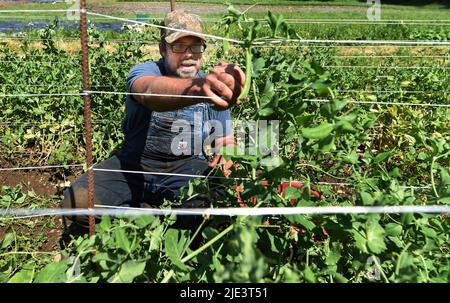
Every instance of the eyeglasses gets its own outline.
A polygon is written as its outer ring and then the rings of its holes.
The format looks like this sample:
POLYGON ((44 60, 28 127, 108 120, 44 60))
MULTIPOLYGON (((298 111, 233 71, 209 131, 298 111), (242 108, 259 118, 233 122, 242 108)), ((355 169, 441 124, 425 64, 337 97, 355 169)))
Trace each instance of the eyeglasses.
POLYGON ((187 51, 188 47, 192 53, 195 54, 199 54, 204 52, 206 48, 206 44, 205 43, 199 44, 187 45, 180 43, 176 43, 172 44, 166 43, 171 49, 173 53, 184 53, 187 51))

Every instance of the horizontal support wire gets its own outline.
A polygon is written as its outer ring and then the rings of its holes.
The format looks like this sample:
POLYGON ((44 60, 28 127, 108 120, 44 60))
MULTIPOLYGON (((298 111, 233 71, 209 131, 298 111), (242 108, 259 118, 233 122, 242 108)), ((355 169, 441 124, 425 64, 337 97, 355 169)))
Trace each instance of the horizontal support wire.
POLYGON ((378 59, 379 58, 408 58, 421 58, 446 59, 450 59, 450 54, 448 55, 385 55, 387 56, 379 55, 341 55, 331 56, 331 58, 347 59, 368 58, 378 59))
POLYGON ((345 66, 339 65, 326 65, 322 67, 325 68, 355 68, 376 69, 450 69, 450 66, 368 66, 348 65, 343 65, 345 66))
POLYGON ((217 216, 258 216, 281 215, 336 215, 340 214, 344 215, 349 214, 392 214, 415 213, 443 214, 450 212, 450 205, 424 205, 414 206, 410 205, 400 206, 330 206, 308 207, 265 207, 253 208, 247 207, 231 208, 190 208, 164 209, 142 208, 123 207, 99 205, 95 205, 95 209, 54 209, 50 208, 44 209, 0 209, 0 217, 11 216, 13 218, 1 218, 4 219, 14 219, 51 216, 85 216, 94 215, 101 216, 105 215, 116 216, 140 216, 144 215, 165 216, 175 215, 182 216, 192 215, 217 216))
POLYGON ((255 45, 268 44, 293 43, 310 43, 345 44, 370 44, 381 45, 379 44, 388 45, 394 45, 392 46, 401 45, 427 46, 433 45, 446 46, 450 46, 450 41, 421 41, 399 40, 341 40, 319 39, 267 39, 254 42, 255 45))
MULTIPOLYGON (((450 104, 437 104, 427 103, 423 104, 419 103, 397 102, 371 101, 355 101, 351 100, 347 102, 349 103, 356 104, 361 104, 382 105, 389 105, 408 106, 429 107, 441 107, 450 108, 450 104)), ((302 101, 309 102, 331 103, 331 100, 325 99, 302 99, 302 101)))
POLYGON ((68 96, 85 96, 88 94, 84 93, 46 93, 48 94, 42 93, 36 93, 34 94, 32 93, 28 94, 0 94, 0 98, 3 97, 49 97, 68 96))
POLYGON ((17 13, 45 13, 49 12, 56 13, 69 13, 67 12, 73 13, 80 12, 80 10, 78 9, 59 9, 35 10, 29 10, 23 9, 25 10, 0 10, 0 13, 12 13, 10 12, 17 13))
MULTIPOLYGON (((42 60, 33 63, 49 64, 64 65, 71 65, 79 67, 79 62, 75 62, 59 61, 43 61, 42 60)), ((8 63, 21 64, 25 63, 29 65, 30 61, 18 60, 13 60, 15 61, 9 60, 0 60, 0 63, 8 63)))
MULTIPOLYGON (((78 126, 72 122, 49 122, 45 121, 39 122, 30 122, 18 121, 20 122, 14 121, 0 121, 0 126, 19 125, 54 125, 73 126, 78 126)), ((92 124, 102 124, 111 121, 105 120, 96 120, 92 121, 92 124)), ((80 124, 84 124, 83 120, 80 124)))
POLYGON ((450 93, 450 91, 420 91, 400 90, 341 90, 337 89, 332 91, 343 93, 362 93, 367 92, 365 93, 385 94, 395 93, 408 94, 446 94, 450 93))
POLYGON ((69 165, 59 165, 39 166, 22 167, 6 168, 0 168, 0 171, 11 171, 30 170, 42 170, 60 168, 78 167, 82 167, 85 165, 83 164, 71 164, 69 165))
MULTIPOLYGON (((323 68, 360 68, 375 69, 379 68, 388 69, 434 69, 432 68, 441 69, 450 69, 450 67, 444 66, 362 66, 348 65, 344 66, 338 65, 327 65, 323 68)), ((39 61, 39 63, 46 64, 69 65, 75 66, 80 64, 76 62, 52 61, 39 61)), ((11 61, 13 60, 0 60, 0 63, 24 64, 29 63, 29 61, 17 60, 11 61)), ((136 63, 116 62, 110 62, 107 64, 118 65, 132 65, 136 63)), ((92 62, 93 66, 97 62, 92 62)))
POLYGON ((89 11, 87 11, 87 15, 94 16, 109 18, 113 20, 127 21, 127 22, 144 25, 161 29, 165 29, 186 33, 193 34, 197 35, 200 34, 203 36, 208 38, 220 40, 227 41, 240 44, 244 42, 241 41, 236 39, 232 39, 219 36, 211 35, 203 33, 199 33, 194 31, 185 30, 171 27, 163 26, 151 23, 139 21, 107 15, 97 13, 89 11))
MULTIPOLYGON (((400 45, 437 45, 450 46, 450 42, 438 41, 410 41, 378 40, 335 40, 307 39, 265 39, 267 40, 253 42, 254 45, 268 44, 287 43, 325 43, 348 44, 377 44, 400 45)), ((173 28, 164 26, 158 25, 151 23, 116 17, 92 12, 88 11, 87 14, 93 16, 98 16, 110 18, 116 20, 126 21, 132 23, 146 25, 162 29, 167 29, 182 32, 193 34, 200 34, 208 38, 232 42, 234 43, 241 44, 244 42, 237 39, 233 39, 190 31, 173 28)))
POLYGON ((140 171, 124 170, 108 169, 98 168, 92 167, 94 168, 88 168, 94 171, 114 172, 117 173, 142 174, 145 175, 152 175, 173 176, 190 178, 215 179, 233 180, 236 181, 249 181, 252 179, 248 178, 231 178, 216 176, 199 175, 189 174, 167 173, 162 172, 140 171))
MULTIPOLYGON (((79 67, 79 62, 75 62, 57 61, 43 61, 42 60, 33 63, 51 64, 60 65, 69 65, 75 67, 79 67)), ((18 60, 0 60, 0 63, 22 64, 26 64, 31 62, 30 61, 18 60)), ((133 62, 128 63, 122 62, 108 62, 108 64, 115 65, 134 65, 137 63, 133 62)), ((94 65, 98 63, 91 59, 91 64, 94 65)))
POLYGON ((56 88, 63 88, 68 89, 66 88, 75 89, 81 89, 81 86, 67 86, 59 84, 36 84, 18 83, 14 84, 8 83, 0 83, 0 86, 13 87, 23 86, 30 87, 37 87, 56 88))
MULTIPOLYGON (((98 171, 118 173, 141 174, 146 175, 144 174, 153 175, 168 176, 187 177, 185 178, 217 179, 239 181, 253 181, 249 178, 232 178, 216 176, 185 174, 169 173, 161 172, 143 171, 127 170, 109 169, 90 167, 90 169, 94 171, 98 171)), ((0 168, 0 171, 12 171, 23 170, 46 169, 64 168, 71 167, 84 167, 84 164, 75 164, 71 165, 56 165, 44 166, 26 167, 4 168, 0 168)), ((347 186, 352 187, 355 185, 350 183, 334 182, 317 182, 316 184, 320 185, 341 186, 347 186)), ((433 186, 429 185, 417 186, 409 185, 398 186, 403 189, 429 189, 433 186)), ((290 182, 290 180, 286 180, 283 182, 290 182)), ((294 182, 300 182, 298 181, 291 181, 294 182)))
POLYGON ((444 45, 430 45, 426 46, 420 45, 367 45, 325 45, 327 44, 322 45, 318 45, 300 44, 294 45, 272 44, 267 45, 254 45, 254 47, 263 48, 280 48, 278 49, 287 48, 359 48, 363 49, 372 48, 420 48, 427 50, 431 47, 438 48, 444 47, 442 48, 450 49, 450 46, 444 45))
MULTIPOLYGON (((392 105, 411 106, 434 107, 450 107, 450 104, 436 104, 428 103, 424 104, 416 103, 394 102, 370 101, 348 101, 349 103, 362 104, 386 105, 392 105)), ((182 96, 176 95, 156 94, 134 93, 117 92, 99 91, 84 91, 85 93, 90 94, 111 94, 128 95, 151 96, 155 96, 180 97, 182 96)), ((326 99, 302 99, 302 101, 311 102, 317 102, 328 103, 332 101, 326 99)), ((195 96, 189 96, 181 95, 187 98, 198 98, 195 96)), ((200 96, 206 99, 210 99, 212 97, 200 96)))
MULTIPOLYGON (((16 36, 18 37, 10 36, 4 36, 0 35, 0 40, 17 40, 36 41, 53 41, 57 43, 64 42, 68 41, 79 42, 80 39, 78 38, 65 38, 61 37, 53 38, 42 38, 28 37, 16 36)), ((82 56, 78 56, 76 57, 80 57, 82 56)))
MULTIPOLYGON (((386 94, 392 93, 415 94, 439 94, 441 93, 449 95, 450 91, 425 91, 403 90, 368 90, 370 89, 364 90, 344 90, 336 89, 332 91, 339 92, 350 93, 352 92, 357 93, 357 92, 361 93, 365 92, 369 93, 386 94)), ((12 87, 22 86, 33 87, 58 88, 73 89, 80 89, 80 86, 71 86, 55 85, 51 84, 47 85, 33 85, 21 83, 15 84, 4 84, 0 83, 0 88, 1 86, 12 87)), ((115 88, 112 86, 92 86, 89 88, 115 88)), ((97 90, 98 93, 102 90, 97 90)), ((314 91, 312 88, 310 91, 314 91)))
POLYGON ((203 96, 189 95, 183 95, 163 94, 142 93, 133 93, 123 92, 103 91, 94 91, 88 90, 90 91, 84 91, 84 93, 89 94, 106 94, 123 95, 144 96, 165 97, 181 98, 185 98, 192 99, 192 98, 197 99, 214 99, 214 97, 203 96))
MULTIPOLYGON (((8 94, 0 95, 0 97, 41 97, 74 96, 83 96, 91 94, 106 94, 125 95, 148 96, 168 97, 177 98, 213 99, 215 97, 202 96, 180 95, 162 94, 140 93, 115 92, 111 91, 93 91, 89 90, 81 93, 49 94, 8 94)), ((376 101, 366 101, 350 100, 349 103, 360 104, 388 105, 410 106, 433 107, 450 107, 450 104, 416 103, 398 102, 376 101)), ((302 99, 302 101, 309 102, 317 102, 328 103, 331 101, 327 99, 302 99)))

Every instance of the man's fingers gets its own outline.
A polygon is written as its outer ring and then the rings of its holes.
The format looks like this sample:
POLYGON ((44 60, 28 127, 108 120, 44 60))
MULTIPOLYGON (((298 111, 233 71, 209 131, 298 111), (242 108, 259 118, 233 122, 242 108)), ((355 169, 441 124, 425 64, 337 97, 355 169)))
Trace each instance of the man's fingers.
POLYGON ((223 73, 218 77, 218 81, 219 80, 225 84, 231 90, 232 90, 233 95, 232 100, 231 98, 232 103, 236 103, 238 97, 243 88, 240 84, 236 82, 234 78, 229 74, 227 73, 223 73))
POLYGON ((216 94, 208 87, 205 87, 204 90, 206 96, 210 97, 209 101, 214 104, 222 108, 226 108, 225 109, 229 107, 229 103, 225 100, 221 98, 216 94))
POLYGON ((233 99, 233 92, 226 84, 219 80, 218 80, 211 82, 211 90, 218 95, 224 97, 225 100, 231 102, 233 99))
POLYGON ((225 69, 225 71, 233 76, 239 84, 243 87, 245 83, 245 74, 238 66, 233 64, 229 64, 225 69))

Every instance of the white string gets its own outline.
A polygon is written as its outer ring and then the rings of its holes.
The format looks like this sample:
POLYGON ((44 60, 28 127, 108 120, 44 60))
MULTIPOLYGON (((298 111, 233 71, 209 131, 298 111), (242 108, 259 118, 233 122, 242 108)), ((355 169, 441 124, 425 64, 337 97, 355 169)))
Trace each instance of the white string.
POLYGON ((359 68, 376 69, 380 68, 385 69, 434 69, 432 68, 441 69, 450 69, 450 67, 445 66, 368 66, 348 65, 343 65, 345 66, 339 65, 325 65, 324 68, 359 68))
POLYGON ((374 93, 385 94, 393 93, 412 94, 437 94, 441 93, 445 94, 450 93, 450 91, 412 91, 404 90, 406 91, 398 90, 371 90, 373 91, 367 90, 333 90, 337 92, 349 93, 353 92, 354 93, 358 92, 361 93, 365 92, 368 93, 374 93))
POLYGON ((48 12, 65 13, 69 12, 71 13, 80 12, 80 10, 78 9, 52 9, 54 10, 48 9, 50 10, 0 10, 0 13, 12 13, 10 12, 17 13, 43 13, 48 12))
MULTIPOLYGON (((76 124, 69 122, 48 122, 44 121, 40 122, 18 122, 4 121, 0 121, 0 125, 2 126, 11 125, 53 125, 72 126, 77 126, 76 124)), ((107 120, 95 120, 90 123, 92 124, 99 124, 107 122, 111 122, 107 120)), ((84 124, 84 121, 81 123, 84 124)))
POLYGON ((327 39, 323 40, 319 39, 279 39, 275 40, 271 39, 261 40, 253 43, 257 45, 260 44, 268 44, 287 43, 291 42, 300 43, 325 43, 348 44, 381 44, 402 45, 437 45, 446 46, 450 45, 450 41, 419 41, 397 40, 331 40, 327 39))
MULTIPOLYGON (((115 172, 122 173, 145 174, 151 175, 174 176, 194 178, 202 178, 221 179, 237 181, 250 181, 253 179, 247 178, 230 178, 215 176, 199 175, 189 174, 167 173, 160 172, 142 171, 119 170, 115 169, 110 169, 96 168, 92 166, 88 170, 96 171, 115 172)), ((0 171, 29 170, 36 169, 45 169, 73 167, 83 167, 85 164, 73 164, 71 165, 61 165, 45 166, 27 167, 5 168, 0 168, 0 171)), ((350 186, 355 186, 351 183, 331 182, 318 182, 315 184, 322 185, 350 186)), ((405 185, 407 186, 400 186, 400 188, 405 189, 411 189, 409 188, 418 189, 427 189, 431 188, 431 185, 419 186, 405 185)), ((290 182, 290 180, 286 180, 282 182, 290 182)), ((300 181, 291 181, 294 182, 298 182, 303 183, 300 181)))
MULTIPOLYGON (((58 60, 54 61, 45 61, 39 60, 38 63, 47 64, 67 65, 70 65, 74 66, 79 67, 80 63, 79 62, 75 62, 59 61, 58 60)), ((31 61, 21 60, 0 60, 0 63, 14 63, 14 64, 18 63, 22 63, 29 64, 30 62, 31 61)), ((123 62, 108 62, 108 64, 117 65, 132 65, 137 64, 134 62, 127 63, 123 62)), ((95 59, 91 59, 91 64, 93 65, 98 64, 95 59)))
POLYGON ((292 24, 321 24, 319 25, 326 24, 333 24, 354 25, 418 25, 439 26, 450 26, 450 23, 440 23, 418 22, 399 23, 391 22, 373 22, 365 20, 367 21, 365 22, 352 22, 330 21, 288 21, 285 23, 292 24))
POLYGON ((267 45, 254 45, 254 47, 261 48, 280 48, 278 49, 287 48, 362 48, 366 49, 371 48, 385 48, 389 47, 394 48, 419 48, 428 49, 429 47, 440 48, 442 47, 447 49, 449 47, 445 45, 430 45, 426 46, 418 45, 397 45, 393 46, 379 45, 314 45, 304 44, 292 45, 272 44, 267 45))
POLYGON ((90 94, 108 94, 123 95, 144 96, 166 97, 183 98, 188 98, 193 99, 191 98, 198 99, 214 99, 214 97, 203 96, 189 95, 182 95, 162 94, 142 93, 134 93, 122 92, 102 91, 93 91, 87 90, 83 93, 90 94))
MULTIPOLYGON (((255 45, 263 43, 264 44, 268 44, 288 42, 311 43, 331 43, 346 44, 350 43, 359 44, 383 44, 406 45, 450 45, 450 42, 434 41, 404 41, 382 40, 330 40, 308 39, 284 39, 280 40, 269 40, 254 42, 255 45)), ((242 40, 224 38, 224 37, 209 35, 196 32, 177 29, 145 22, 142 22, 124 18, 120 18, 91 12, 87 12, 88 15, 100 16, 123 21, 126 21, 138 24, 146 25, 154 27, 161 28, 194 34, 200 34, 206 37, 221 40, 242 44, 242 40)))
MULTIPOLYGON (((392 105, 409 106, 413 106, 432 107, 450 107, 450 104, 437 104, 427 103, 423 104, 417 103, 394 102, 375 101, 348 101, 348 103, 360 104, 364 104, 385 105, 392 105)), ((326 99, 302 99, 302 101, 311 102, 318 102, 327 103, 331 102, 330 100, 326 99)))
POLYGON ((88 169, 92 169, 94 171, 115 172, 118 173, 125 173, 155 175, 170 176, 174 176, 192 178, 199 178, 208 179, 206 178, 215 179, 223 179, 227 180, 244 181, 248 181, 252 179, 248 178, 231 178, 215 176, 199 175, 190 174, 168 173, 159 172, 143 171, 133 171, 127 170, 111 169, 107 169, 91 167, 88 169))
POLYGON ((100 205, 95 205, 96 209, 0 209, 0 216, 14 216, 10 219, 20 219, 22 215, 28 218, 32 217, 57 216, 91 216, 95 215, 99 216, 108 215, 115 216, 119 215, 124 216, 156 215, 156 216, 185 215, 227 216, 257 216, 280 215, 325 215, 348 214, 388 214, 419 213, 428 213, 441 214, 450 212, 450 205, 437 205, 415 206, 410 205, 402 206, 330 206, 308 207, 270 207, 252 208, 248 207, 232 208, 188 208, 166 209, 141 208, 123 207, 100 205))
MULTIPOLYGON (((57 84, 51 84, 51 83, 43 85, 44 84, 36 84, 18 83, 14 84, 8 83, 0 83, 0 86, 15 87, 19 86, 36 87, 56 88, 63 88, 67 89, 68 88, 72 89, 79 88, 79 86, 68 86, 57 84)), ((107 86, 110 87, 112 86, 107 86)))
POLYGON ((351 58, 437 58, 450 59, 450 55, 417 55, 419 56, 411 55, 385 55, 387 56, 379 55, 338 55, 336 56, 330 56, 333 58, 339 58, 341 59, 346 58, 344 59, 351 58))
POLYGON ((218 36, 201 33, 193 31, 184 30, 170 27, 158 25, 151 23, 122 18, 91 12, 87 11, 89 12, 85 12, 89 15, 103 17, 111 19, 125 21, 137 24, 146 25, 153 27, 162 29, 166 29, 180 32, 192 34, 197 35, 201 35, 208 38, 226 41, 237 43, 242 43, 242 41, 218 36))
MULTIPOLYGON (((52 64, 71 65, 77 65, 78 68, 80 66, 79 62, 55 61, 44 61, 40 60, 39 63, 46 64, 52 64)), ((31 61, 19 60, 0 60, 0 63, 24 63, 29 64, 30 62, 31 61)))
POLYGON ((38 93, 36 94, 6 94, 0 95, 0 97, 43 97, 50 96, 48 97, 65 96, 85 96, 88 94, 84 93, 52 93, 44 94, 38 93))
MULTIPOLYGON (((439 107, 450 107, 450 104, 434 104, 430 103, 422 104, 415 103, 393 102, 371 101, 348 101, 349 103, 362 104, 368 104, 391 105, 414 106, 439 107)), ((96 94, 94 93, 103 94, 108 94, 131 95, 151 96, 172 97, 196 98, 199 98, 209 99, 213 97, 199 96, 197 97, 195 96, 177 95, 159 94, 133 93, 118 92, 100 91, 84 91, 85 93, 90 94, 96 94)), ((302 101, 311 102, 330 102, 330 100, 324 99, 302 99, 302 101)))
MULTIPOLYGON (((314 182, 314 184, 323 185, 342 186, 346 186, 353 187, 354 185, 350 183, 332 182, 314 182)), ((429 189, 433 186, 429 185, 419 186, 406 185, 404 186, 398 186, 402 189, 429 189)))
POLYGON ((82 167, 85 165, 83 164, 72 164, 70 165, 59 165, 41 166, 23 167, 5 168, 0 168, 0 171, 10 171, 25 170, 44 169, 64 168, 73 167, 82 167))
MULTIPOLYGON (((0 35, 0 39, 7 40, 18 40, 37 41, 53 41, 57 43, 59 43, 69 41, 74 41, 78 42, 81 40, 78 38, 68 38, 64 37, 52 38, 36 38, 32 37, 14 36, 6 36, 0 35)), ((81 56, 75 55, 72 56, 79 57, 81 56)))

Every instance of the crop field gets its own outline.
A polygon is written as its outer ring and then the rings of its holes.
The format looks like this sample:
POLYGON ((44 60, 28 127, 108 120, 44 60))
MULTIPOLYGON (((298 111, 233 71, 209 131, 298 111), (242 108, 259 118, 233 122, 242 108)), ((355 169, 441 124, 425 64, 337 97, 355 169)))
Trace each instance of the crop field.
MULTIPOLYGON (((94 236, 72 234, 65 230, 61 215, 13 215, 12 210, 58 209, 64 189, 86 170, 86 141, 82 84, 80 31, 73 15, 54 11, 38 12, 32 10, 69 9, 73 5, 65 3, 13 3, 0 1, 0 212, 0 282, 278 282, 347 283, 450 282, 450 211, 422 212, 419 207, 450 207, 450 6, 444 1, 381 1, 381 20, 371 20, 367 14, 372 8, 364 1, 283 1, 274 5, 267 1, 232 1, 230 7, 219 1, 177 1, 177 7, 193 11, 204 19, 206 32, 219 38, 209 39, 203 62, 205 72, 221 61, 239 64, 247 74, 248 99, 232 109, 233 121, 253 121, 256 128, 267 121, 278 121, 277 130, 271 123, 270 132, 278 131, 276 138, 277 158, 262 152, 250 153, 262 143, 249 140, 235 149, 222 151, 237 164, 229 177, 221 180, 225 192, 220 196, 211 191, 204 179, 193 179, 177 201, 165 201, 161 208, 168 210, 178 208, 181 200, 199 194, 211 197, 212 209, 262 210, 269 207, 288 209, 293 213, 235 216, 204 215, 201 228, 194 232, 174 228, 175 215, 105 216, 97 223, 94 236), (345 209, 379 209, 370 213, 322 213, 321 208, 345 209), (385 211, 393 206, 417 208, 413 211, 385 211), (314 208, 316 213, 294 212, 314 208), (225 38, 238 40, 243 43, 228 42, 225 38)), ((89 70, 94 164, 106 159, 120 149, 124 138, 121 129, 128 71, 137 63, 159 59, 157 28, 125 22, 109 16, 158 24, 169 9, 169 2, 88 1, 87 10, 100 15, 88 15, 89 70)))

